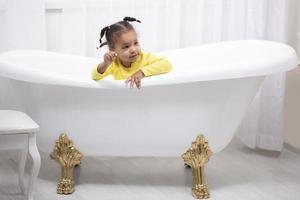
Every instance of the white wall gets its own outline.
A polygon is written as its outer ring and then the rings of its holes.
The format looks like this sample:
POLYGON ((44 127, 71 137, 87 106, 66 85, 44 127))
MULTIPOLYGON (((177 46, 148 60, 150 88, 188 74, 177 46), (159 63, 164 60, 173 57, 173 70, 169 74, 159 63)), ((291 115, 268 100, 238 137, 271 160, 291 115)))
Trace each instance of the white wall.
MULTIPOLYGON (((285 122, 285 142, 290 145, 299 149, 300 149, 300 66, 294 70, 287 73, 286 80, 286 91, 284 116, 285 122)), ((300 15, 299 13, 300 1, 296 0, 290 0, 290 22, 288 27, 289 31, 289 38, 290 38, 289 42, 297 51, 300 56, 300 15)))
POLYGON ((61 4, 56 1, 52 0, 47 0, 46 9, 46 19, 47 39, 47 49, 51 51, 59 51, 57 50, 61 49, 61 39, 62 29, 61 25, 62 15, 61 17, 62 9, 61 4))
POLYGON ((290 145, 299 149, 300 149, 300 67, 298 67, 298 68, 292 71, 287 73, 286 80, 286 88, 285 109, 285 142, 290 145))

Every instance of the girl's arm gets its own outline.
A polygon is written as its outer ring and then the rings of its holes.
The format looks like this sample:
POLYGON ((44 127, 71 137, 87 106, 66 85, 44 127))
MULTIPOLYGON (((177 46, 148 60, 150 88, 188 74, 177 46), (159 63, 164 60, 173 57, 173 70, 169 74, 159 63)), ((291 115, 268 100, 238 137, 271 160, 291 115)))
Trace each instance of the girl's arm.
POLYGON ((101 63, 92 69, 91 76, 92 79, 95 80, 100 80, 109 75, 110 73, 111 75, 111 67, 103 62, 104 63, 101 63))
POLYGON ((152 54, 148 54, 147 57, 147 61, 148 61, 146 66, 142 68, 141 69, 141 70, 145 76, 146 77, 161 74, 166 73, 170 71, 171 71, 172 66, 170 62, 165 58, 161 57, 157 57, 152 54))
POLYGON ((91 77, 94 80, 100 80, 106 76, 110 74, 111 74, 111 69, 112 69, 111 65, 116 57, 117 57, 117 55, 116 53, 112 51, 107 51, 104 56, 104 60, 103 62, 99 64, 92 70, 91 77))
POLYGON ((103 74, 109 66, 111 64, 108 64, 104 62, 100 63, 97 67, 97 72, 101 74, 103 74))

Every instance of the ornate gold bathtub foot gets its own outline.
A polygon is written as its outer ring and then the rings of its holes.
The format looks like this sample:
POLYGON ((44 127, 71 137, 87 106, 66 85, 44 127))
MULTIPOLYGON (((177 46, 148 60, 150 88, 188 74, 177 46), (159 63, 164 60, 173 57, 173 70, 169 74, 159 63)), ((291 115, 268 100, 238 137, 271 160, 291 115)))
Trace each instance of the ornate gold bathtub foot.
POLYGON ((204 164, 207 163, 212 153, 208 145, 208 142, 203 135, 199 135, 198 137, 197 135, 196 141, 192 142, 191 148, 186 151, 182 156, 183 159, 185 164, 190 166, 192 168, 193 182, 192 193, 194 198, 199 199, 209 198, 210 196, 209 192, 208 187, 205 183, 204 178, 204 164))
POLYGON ((57 186, 57 193, 60 194, 70 194, 74 192, 73 170, 76 165, 79 165, 83 156, 73 145, 73 142, 68 138, 66 134, 62 134, 58 137, 60 138, 55 142, 55 146, 54 150, 50 155, 50 157, 60 163, 61 167, 61 178, 57 186))

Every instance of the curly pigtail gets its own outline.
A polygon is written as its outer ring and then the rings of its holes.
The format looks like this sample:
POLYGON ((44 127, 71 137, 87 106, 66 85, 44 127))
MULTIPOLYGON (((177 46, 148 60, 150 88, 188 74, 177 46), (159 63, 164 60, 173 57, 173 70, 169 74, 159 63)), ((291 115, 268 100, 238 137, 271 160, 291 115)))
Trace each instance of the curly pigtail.
POLYGON ((123 21, 131 22, 135 21, 139 23, 141 23, 141 21, 135 18, 129 17, 125 17, 124 16, 123 21))
POLYGON ((103 28, 100 33, 100 37, 99 42, 100 42, 100 46, 96 48, 98 49, 107 44, 107 42, 103 42, 102 44, 102 38, 105 34, 110 28, 111 27, 107 26, 103 28))

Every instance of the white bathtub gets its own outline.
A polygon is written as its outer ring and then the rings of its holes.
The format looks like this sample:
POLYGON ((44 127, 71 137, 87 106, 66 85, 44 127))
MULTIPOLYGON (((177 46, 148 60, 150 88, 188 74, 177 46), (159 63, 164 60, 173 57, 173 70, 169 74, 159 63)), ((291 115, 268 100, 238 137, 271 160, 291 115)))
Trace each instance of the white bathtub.
POLYGON ((1 91, 1 108, 13 108, 22 110, 28 113, 41 127, 38 137, 38 146, 42 151, 51 152, 54 146, 54 142, 63 131, 74 141, 75 146, 85 155, 134 156, 178 156, 185 152, 197 135, 203 133, 208 140, 211 148, 214 153, 223 149, 230 141, 234 135, 243 116, 262 81, 266 75, 287 71, 295 67, 297 63, 295 51, 290 47, 283 44, 267 41, 232 41, 170 51, 161 53, 173 63, 172 73, 143 79, 141 90, 125 88, 124 81, 116 81, 109 79, 96 82, 90 79, 90 69, 102 59, 75 56, 50 52, 26 50, 19 50, 11 51, 0 54, 0 65, 1 87, 6 89, 1 91))

